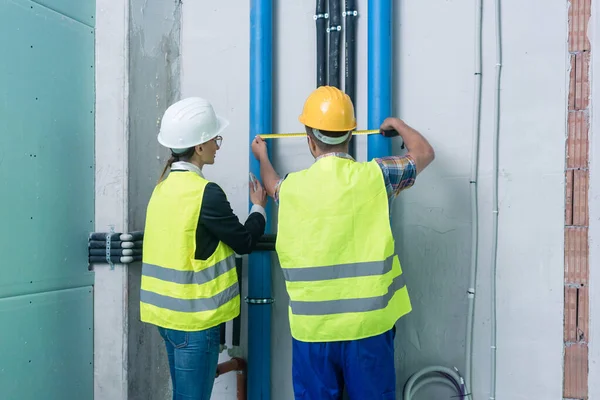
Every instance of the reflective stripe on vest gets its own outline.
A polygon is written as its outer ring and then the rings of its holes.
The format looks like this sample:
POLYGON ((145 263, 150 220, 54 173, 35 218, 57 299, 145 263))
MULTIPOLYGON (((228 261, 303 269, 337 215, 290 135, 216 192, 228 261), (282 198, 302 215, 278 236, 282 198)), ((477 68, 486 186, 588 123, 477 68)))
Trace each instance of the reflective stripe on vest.
POLYGON ((159 279, 165 281, 182 284, 203 284, 215 279, 234 268, 235 268, 235 257, 232 255, 225 259, 210 267, 200 271, 185 271, 166 268, 146 263, 143 264, 142 274, 145 276, 159 279))
POLYGON ((239 313, 240 303, 234 253, 230 247, 220 241, 212 255, 207 260, 196 260, 194 256, 196 247, 196 233, 204 191, 208 181, 193 172, 171 172, 168 177, 155 188, 148 206, 144 236, 143 263, 140 297, 140 315, 142 321, 166 328, 185 331, 195 331, 204 330, 235 318, 239 313))
POLYGON ((352 313, 373 311, 382 309, 386 307, 394 294, 399 290, 406 286, 403 274, 395 277, 388 289, 388 291, 385 295, 374 297, 337 300, 321 301, 290 301, 290 305, 292 313, 298 315, 323 315, 346 313, 352 313))
POLYGON ((381 169, 376 162, 360 163, 347 159, 332 156, 319 159, 307 170, 289 174, 280 186, 278 231, 276 248, 290 298, 289 317, 292 336, 298 340, 308 342, 323 342, 353 340, 375 336, 392 328, 397 320, 412 310, 400 263, 394 251, 394 243, 389 220, 389 206, 386 188, 381 169))
POLYGON ((236 283, 225 290, 210 298, 186 299, 181 299, 160 295, 149 291, 141 290, 140 295, 140 300, 145 303, 158 307, 174 311, 191 313, 215 310, 230 301, 239 295, 239 285, 236 283))

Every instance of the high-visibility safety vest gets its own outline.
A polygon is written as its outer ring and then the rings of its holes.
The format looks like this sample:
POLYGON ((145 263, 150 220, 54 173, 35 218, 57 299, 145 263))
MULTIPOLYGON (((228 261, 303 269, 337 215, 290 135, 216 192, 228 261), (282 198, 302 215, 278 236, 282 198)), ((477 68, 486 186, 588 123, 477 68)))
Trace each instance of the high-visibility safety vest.
POLYGON ((235 255, 233 250, 221 241, 212 255, 206 260, 195 260, 196 240, 196 233, 204 191, 208 181, 193 172, 171 172, 168 177, 155 188, 148 206, 144 235, 143 260, 140 299, 140 312, 142 321, 166 328, 184 331, 193 331, 204 330, 235 318, 239 314, 240 306, 239 288, 235 266, 235 255))
POLYGON ((289 315, 292 336, 301 342, 322 342, 354 340, 375 336, 391 329, 399 318, 410 312, 412 308, 399 261, 394 249, 394 242, 389 220, 388 198, 381 168, 375 161, 361 163, 348 159, 330 156, 317 160, 309 169, 289 174, 280 186, 278 228, 276 248, 290 300, 289 315))

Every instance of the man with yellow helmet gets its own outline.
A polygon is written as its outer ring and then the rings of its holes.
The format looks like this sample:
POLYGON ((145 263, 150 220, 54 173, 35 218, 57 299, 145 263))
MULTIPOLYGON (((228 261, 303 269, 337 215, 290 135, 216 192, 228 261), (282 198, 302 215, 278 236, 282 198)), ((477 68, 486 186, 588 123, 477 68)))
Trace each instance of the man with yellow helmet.
POLYGON ((310 168, 289 174, 281 180, 269 161, 265 142, 258 136, 252 144, 252 151, 261 164, 261 176, 267 191, 279 204, 278 230, 276 248, 290 298, 289 315, 293 344, 293 382, 296 399, 340 400, 345 385, 351 399, 395 399, 394 327, 397 320, 411 311, 411 305, 399 260, 395 252, 389 216, 391 201, 403 190, 412 186, 417 174, 432 162, 435 153, 427 140, 416 131, 397 118, 388 118, 381 125, 382 132, 401 136, 408 151, 406 155, 377 158, 368 162, 357 162, 348 154, 348 145, 356 125, 353 104, 348 96, 335 87, 321 86, 306 99, 300 122, 305 125, 309 149, 316 161, 310 168))

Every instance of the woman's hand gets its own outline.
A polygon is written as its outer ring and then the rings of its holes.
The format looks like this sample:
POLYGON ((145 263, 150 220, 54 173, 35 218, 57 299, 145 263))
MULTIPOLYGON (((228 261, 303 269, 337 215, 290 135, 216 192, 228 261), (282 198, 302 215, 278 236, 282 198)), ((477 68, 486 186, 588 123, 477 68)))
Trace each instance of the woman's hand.
POLYGON ((249 187, 250 191, 250 197, 252 204, 259 205, 264 208, 267 203, 267 194, 263 187, 258 179, 256 179, 251 173, 249 187))
POLYGON ((266 142, 260 136, 256 136, 252 143, 252 151, 256 159, 261 162, 263 161, 265 157, 268 157, 266 142))

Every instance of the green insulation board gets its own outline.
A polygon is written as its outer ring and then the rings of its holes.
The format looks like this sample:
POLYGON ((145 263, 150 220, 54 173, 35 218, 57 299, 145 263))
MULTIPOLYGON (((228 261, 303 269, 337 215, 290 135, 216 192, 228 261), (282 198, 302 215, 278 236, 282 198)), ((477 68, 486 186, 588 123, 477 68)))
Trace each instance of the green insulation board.
POLYGON ((3 329, 0 344, 0 398, 7 400, 93 400, 93 316, 91 312, 93 305, 92 287, 85 287, 0 299, 0 325, 3 329))
POLYGON ((23 0, 0 0, 0 222, 0 379, 0 400, 58 399, 93 399, 93 272, 88 271, 87 254, 87 238, 94 225, 94 33, 93 20, 94 1, 51 0, 34 2, 23 0))

